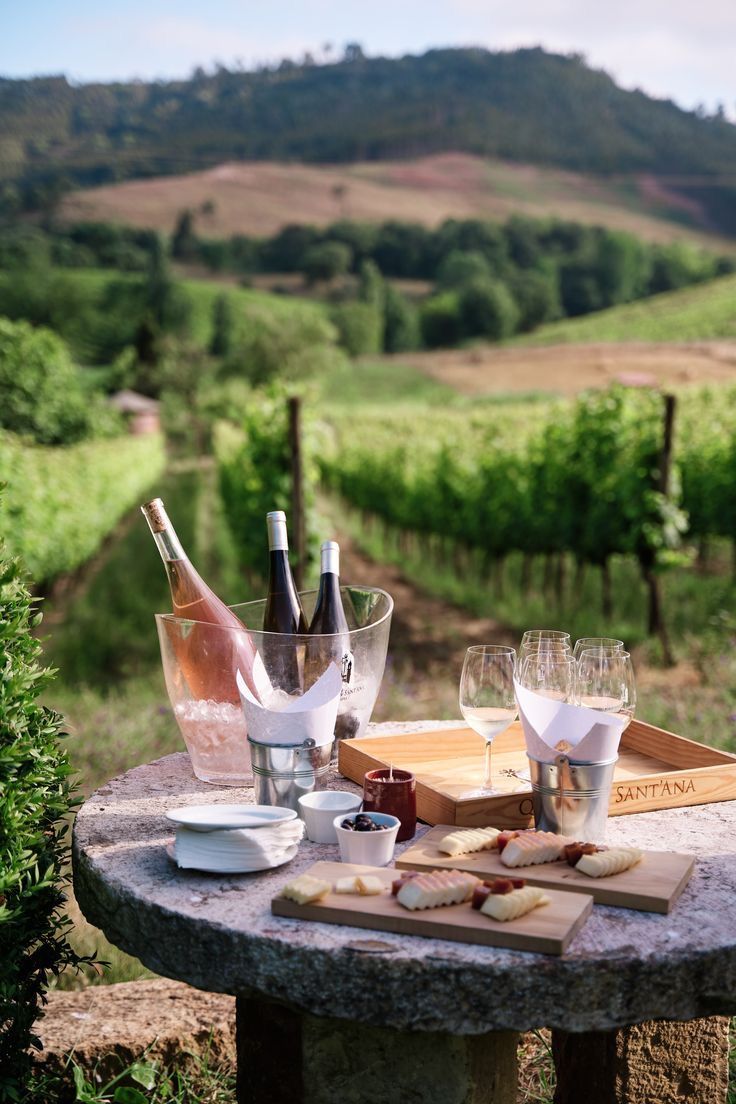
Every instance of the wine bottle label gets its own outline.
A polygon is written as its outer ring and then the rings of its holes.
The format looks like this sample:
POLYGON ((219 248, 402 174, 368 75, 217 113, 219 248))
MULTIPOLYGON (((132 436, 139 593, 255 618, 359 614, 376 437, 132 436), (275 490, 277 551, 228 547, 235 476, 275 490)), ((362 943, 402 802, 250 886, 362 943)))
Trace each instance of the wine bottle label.
POLYGON ((354 664, 353 653, 348 651, 343 654, 341 662, 341 675, 343 684, 350 685, 353 676, 354 664))
POLYGON ((283 550, 288 550, 288 543, 286 521, 286 514, 282 511, 275 511, 267 514, 267 526, 269 551, 283 550))

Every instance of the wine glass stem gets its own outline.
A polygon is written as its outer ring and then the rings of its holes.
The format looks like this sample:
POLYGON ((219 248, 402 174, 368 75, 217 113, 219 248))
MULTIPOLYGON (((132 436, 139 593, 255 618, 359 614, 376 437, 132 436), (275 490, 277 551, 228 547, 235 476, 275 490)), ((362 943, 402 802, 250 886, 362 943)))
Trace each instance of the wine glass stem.
POLYGON ((483 789, 492 789, 492 763, 491 759, 492 741, 487 740, 485 748, 485 764, 483 784, 483 789))

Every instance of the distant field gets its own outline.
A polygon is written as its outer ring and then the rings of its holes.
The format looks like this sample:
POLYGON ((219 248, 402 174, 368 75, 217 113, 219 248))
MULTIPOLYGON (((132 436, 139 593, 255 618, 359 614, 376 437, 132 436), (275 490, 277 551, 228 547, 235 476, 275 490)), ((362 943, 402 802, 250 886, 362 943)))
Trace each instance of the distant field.
POLYGON ((265 237, 291 222, 324 225, 341 218, 375 221, 402 219, 434 225, 446 218, 486 217, 501 220, 516 212, 538 217, 553 216, 630 231, 649 241, 665 241, 680 237, 713 249, 734 251, 736 242, 708 233, 706 220, 697 204, 670 193, 662 182, 648 176, 604 180, 561 170, 487 160, 462 153, 449 153, 409 161, 360 163, 328 166, 268 162, 228 163, 199 173, 139 180, 74 192, 63 201, 62 215, 71 220, 107 220, 171 231, 182 208, 197 210, 210 201, 215 205, 211 214, 198 214, 197 231, 204 237, 225 237, 236 232, 265 237))
MULTIPOLYGON (((403 376, 410 367, 439 384, 462 394, 506 399, 510 396, 572 395, 584 389, 605 387, 617 381, 672 387, 711 383, 736 384, 736 343, 719 342, 691 344, 646 343, 642 341, 609 345, 602 340, 595 344, 560 344, 543 347, 519 347, 477 346, 465 349, 403 354, 384 359, 384 363, 401 364, 403 376)), ((443 401, 439 392, 436 401, 443 401)))
POLYGON ((575 319, 569 319, 547 325, 527 336, 515 340, 515 345, 545 345, 566 342, 675 341, 702 341, 722 339, 736 339, 736 276, 732 275, 682 290, 663 294, 575 319))

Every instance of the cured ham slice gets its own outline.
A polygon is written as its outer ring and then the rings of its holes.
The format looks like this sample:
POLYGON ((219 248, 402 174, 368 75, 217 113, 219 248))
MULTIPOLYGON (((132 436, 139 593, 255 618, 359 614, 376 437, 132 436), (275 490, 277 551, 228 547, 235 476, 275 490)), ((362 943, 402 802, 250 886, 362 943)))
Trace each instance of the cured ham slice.
POLYGON ((406 908, 412 910, 431 908, 462 903, 470 899, 474 888, 480 883, 479 879, 468 873, 444 870, 421 875, 406 880, 397 892, 397 900, 406 908))
POLYGON ((519 918, 537 907, 550 903, 550 899, 540 887, 527 886, 520 889, 516 889, 509 893, 501 894, 490 893, 481 905, 480 912, 498 921, 508 921, 519 918))
POLYGON ((583 855, 576 864, 575 869, 591 877, 597 878, 604 877, 623 872, 638 863, 642 857, 642 851, 636 848, 613 848, 609 850, 583 855))
POLYGON ((483 828, 458 830, 443 837, 437 845, 439 850, 451 856, 471 853, 496 848, 500 831, 494 828, 489 827, 483 828))
POLYGON ((508 867, 519 867, 555 861, 562 857, 564 848, 570 841, 566 838, 550 832, 540 831, 522 832, 507 843, 501 855, 501 862, 508 867))

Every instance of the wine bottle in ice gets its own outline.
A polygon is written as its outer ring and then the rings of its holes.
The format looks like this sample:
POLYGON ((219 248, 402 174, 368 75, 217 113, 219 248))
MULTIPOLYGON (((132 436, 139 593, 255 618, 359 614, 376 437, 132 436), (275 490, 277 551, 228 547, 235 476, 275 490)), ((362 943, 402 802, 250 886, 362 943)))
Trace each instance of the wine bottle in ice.
MULTIPOLYGON (((269 580, 263 624, 263 632, 282 635, 306 634, 307 630, 306 620, 296 588, 288 558, 288 542, 285 512, 275 511, 266 514, 269 551, 269 580)), ((297 644, 286 640, 265 637, 263 647, 268 675, 273 685, 288 693, 293 693, 301 688, 297 644)))
POLYGON ((190 562, 167 515, 161 499, 154 499, 141 507, 164 563, 170 587, 174 614, 193 623, 185 634, 172 626, 170 640, 178 662, 193 697, 202 700, 240 704, 235 671, 240 670, 246 681, 251 685, 254 654, 254 646, 246 627, 232 611, 207 585, 190 562))
MULTIPOLYGON (((353 680, 354 657, 351 649, 350 632, 342 601, 340 587, 339 544, 333 540, 321 544, 321 570, 318 596, 309 629, 310 638, 307 643, 305 658, 305 687, 312 685, 324 672, 331 661, 336 663, 341 673, 344 698, 353 680)), ((336 722, 336 735, 340 738, 354 735, 358 725, 357 719, 342 708, 336 722)))

